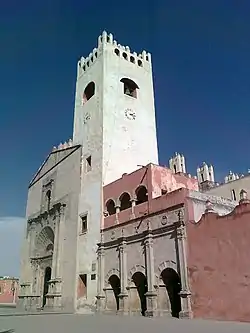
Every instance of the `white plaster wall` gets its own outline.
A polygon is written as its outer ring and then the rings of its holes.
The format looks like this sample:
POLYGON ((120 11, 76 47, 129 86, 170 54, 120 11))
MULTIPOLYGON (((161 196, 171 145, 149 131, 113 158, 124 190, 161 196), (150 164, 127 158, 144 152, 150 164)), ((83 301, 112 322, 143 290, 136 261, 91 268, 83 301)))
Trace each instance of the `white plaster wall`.
MULTIPOLYGON (((80 236, 80 216, 78 223, 77 272, 76 280, 79 274, 87 274, 89 282, 92 263, 96 261, 96 245, 100 239, 100 228, 103 218, 102 195, 102 186, 120 177, 125 172, 129 173, 137 169, 139 164, 145 165, 150 162, 158 164, 158 156, 156 132, 152 75, 150 63, 142 60, 145 66, 142 68, 118 57, 114 52, 115 46, 111 43, 101 43, 99 38, 98 56, 84 73, 78 69, 78 77, 76 85, 75 113, 73 142, 83 145, 83 173, 81 181, 81 191, 79 201, 79 215, 88 213, 88 233, 80 236), (129 78, 135 81, 140 88, 138 92, 138 98, 134 99, 128 96, 124 96, 123 85, 120 81, 124 77, 129 78), (95 95, 82 107, 82 97, 85 88, 91 81, 95 82, 95 95), (128 120, 125 116, 125 108, 132 108, 137 114, 136 120, 128 120), (85 166, 85 160, 90 154, 92 158, 92 170, 86 173, 85 166), (84 117, 87 113, 91 117, 84 125, 84 117)), ((93 305, 97 291, 97 284, 92 281, 87 287, 87 298, 85 305, 93 305)))
POLYGON ((195 191, 189 191, 189 198, 192 200, 194 209, 194 221, 197 223, 205 212, 206 208, 206 201, 210 201, 212 205, 211 206, 214 211, 215 212, 220 215, 224 215, 228 214, 234 209, 237 204, 238 203, 234 201, 229 199, 217 196, 206 194, 208 193, 202 193, 195 191))
MULTIPOLYGON (((105 185, 121 177, 123 173, 129 173, 137 169, 139 165, 145 165, 151 162, 152 163, 158 164, 158 155, 155 116, 154 97, 152 74, 152 68, 150 62, 142 59, 143 63, 143 68, 126 60, 121 56, 117 56, 114 52, 115 46, 111 44, 106 44, 104 50, 104 85, 103 108, 103 124, 104 128, 103 137, 104 142, 103 151, 103 171, 104 169, 103 182, 105 185), (123 78, 128 78, 134 81, 138 86, 137 99, 123 94, 123 84, 119 81, 123 78), (130 120, 125 117, 125 110, 129 108, 136 112, 136 120, 130 120)), ((127 51, 128 57, 131 55, 127 51)))
POLYGON ((240 199, 240 191, 243 189, 248 192, 248 197, 250 197, 250 176, 246 176, 237 180, 229 182, 213 188, 205 192, 209 194, 220 196, 225 198, 232 199, 232 190, 234 190, 236 195, 236 200, 239 201, 240 199))

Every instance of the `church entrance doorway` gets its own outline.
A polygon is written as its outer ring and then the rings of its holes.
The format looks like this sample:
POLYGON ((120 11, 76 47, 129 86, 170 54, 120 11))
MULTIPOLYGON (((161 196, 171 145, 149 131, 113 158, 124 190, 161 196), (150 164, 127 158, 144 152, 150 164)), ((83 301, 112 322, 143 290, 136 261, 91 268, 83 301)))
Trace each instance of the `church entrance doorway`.
POLYGON ((168 295, 170 301, 171 307, 172 316, 178 318, 179 318, 179 313, 181 310, 181 301, 179 293, 180 293, 181 289, 181 283, 180 278, 178 274, 174 269, 170 268, 167 268, 162 271, 161 275, 163 283, 165 284, 168 295))
POLYGON ((118 312, 119 309, 119 296, 121 288, 120 287, 120 280, 118 276, 117 275, 114 275, 110 276, 110 277, 108 281, 113 290, 114 295, 116 302, 116 306, 118 312))
POLYGON ((146 301, 146 297, 145 295, 148 290, 147 281, 147 280, 144 274, 140 272, 136 272, 132 277, 132 279, 137 289, 138 294, 140 299, 141 307, 141 313, 144 317, 147 309, 146 301))
POLYGON ((44 280, 43 297, 43 304, 42 306, 44 307, 46 303, 46 296, 48 292, 49 286, 49 282, 51 279, 51 267, 47 267, 45 270, 44 280))

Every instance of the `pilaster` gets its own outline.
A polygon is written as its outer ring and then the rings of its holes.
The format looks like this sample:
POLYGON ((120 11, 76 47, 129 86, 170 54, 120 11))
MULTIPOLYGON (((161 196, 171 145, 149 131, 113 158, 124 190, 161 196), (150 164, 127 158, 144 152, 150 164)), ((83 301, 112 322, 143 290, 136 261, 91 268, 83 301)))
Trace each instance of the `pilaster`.
POLYGON ((190 318, 190 320, 193 316, 191 305, 191 294, 189 286, 188 275, 187 266, 186 245, 186 227, 183 220, 181 219, 184 218, 180 216, 180 223, 178 227, 177 228, 177 232, 178 250, 180 270, 181 286, 181 290, 179 294, 181 298, 181 305, 182 309, 179 315, 181 319, 182 318, 190 318))
POLYGON ((120 276, 121 290, 119 296, 119 313, 123 315, 127 315, 128 313, 128 301, 127 280, 127 248, 126 250, 127 243, 126 239, 123 235, 119 246, 119 252, 120 276))
POLYGON ((157 294, 155 288, 155 281, 154 260, 153 242, 153 238, 150 221, 148 222, 148 228, 144 241, 146 260, 146 270, 148 286, 148 291, 145 296, 146 296, 147 306, 146 316, 156 316, 157 314, 157 294))
POLYGON ((101 240, 99 244, 98 245, 97 255, 98 269, 98 274, 97 293, 97 312, 102 312, 104 309, 105 294, 104 293, 104 283, 105 275, 104 277, 105 271, 105 266, 104 247, 104 238, 103 231, 101 231, 101 240))

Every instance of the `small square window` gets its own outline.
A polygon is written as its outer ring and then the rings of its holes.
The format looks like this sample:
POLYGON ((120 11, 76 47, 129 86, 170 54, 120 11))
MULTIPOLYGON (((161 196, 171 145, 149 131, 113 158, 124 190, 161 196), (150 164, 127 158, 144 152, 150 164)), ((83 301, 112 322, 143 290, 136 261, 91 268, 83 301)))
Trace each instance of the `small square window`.
POLYGON ((87 172, 91 171, 92 165, 92 160, 90 155, 87 159, 86 157, 86 170, 87 172))
POLYGON ((83 233, 87 231, 87 215, 83 215, 85 216, 81 216, 81 233, 83 233))
POLYGON ((96 280, 96 274, 91 274, 91 280, 96 280))

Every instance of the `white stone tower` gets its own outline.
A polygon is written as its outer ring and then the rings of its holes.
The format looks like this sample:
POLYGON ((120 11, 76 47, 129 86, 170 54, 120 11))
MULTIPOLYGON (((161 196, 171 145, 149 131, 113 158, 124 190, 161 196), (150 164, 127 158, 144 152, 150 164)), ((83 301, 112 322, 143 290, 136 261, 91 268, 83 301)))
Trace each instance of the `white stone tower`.
POLYGON ((183 154, 182 155, 176 152, 174 156, 169 160, 169 168, 170 168, 172 172, 177 173, 186 173, 185 158, 183 154))
POLYGON ((112 35, 104 32, 98 39, 98 45, 86 59, 82 58, 78 63, 76 89, 74 125, 73 143, 83 145, 81 187, 81 192, 79 204, 78 266, 77 273, 77 280, 79 275, 84 276, 84 282, 87 278, 87 295, 81 306, 87 308, 94 306, 97 283, 95 274, 96 254, 96 245, 99 241, 104 210, 102 200, 102 190, 103 186, 119 178, 125 173, 129 173, 150 162, 158 164, 158 156, 154 101, 151 56, 144 51, 139 55, 131 52, 128 46, 124 47, 115 42, 112 35))
POLYGON ((214 172, 213 167, 212 165, 208 166, 204 161, 202 165, 202 166, 197 168, 197 173, 198 181, 200 184, 204 182, 210 182, 214 183, 214 172))

